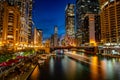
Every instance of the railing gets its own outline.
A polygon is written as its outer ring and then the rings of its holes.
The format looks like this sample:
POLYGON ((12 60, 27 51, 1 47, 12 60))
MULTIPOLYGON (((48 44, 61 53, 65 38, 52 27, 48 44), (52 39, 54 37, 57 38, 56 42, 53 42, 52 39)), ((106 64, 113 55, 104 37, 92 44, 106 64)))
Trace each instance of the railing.
POLYGON ((78 47, 72 46, 58 46, 54 47, 49 47, 52 49, 71 49, 72 48, 81 49, 94 48, 96 47, 92 46, 82 46, 78 47))

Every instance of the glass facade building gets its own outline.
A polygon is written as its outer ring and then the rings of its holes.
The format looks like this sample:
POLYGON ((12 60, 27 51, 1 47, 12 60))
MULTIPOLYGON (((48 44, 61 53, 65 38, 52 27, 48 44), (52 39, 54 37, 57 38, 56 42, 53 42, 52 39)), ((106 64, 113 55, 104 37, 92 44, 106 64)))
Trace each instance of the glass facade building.
POLYGON ((66 6, 65 13, 65 23, 66 31, 66 35, 70 36, 71 37, 75 37, 75 5, 73 4, 69 4, 66 6))
POLYGON ((100 41, 100 23, 99 21, 100 17, 98 13, 99 13, 99 4, 98 0, 76 0, 76 33, 77 31, 76 36, 78 44, 79 47, 81 44, 93 44, 100 41))

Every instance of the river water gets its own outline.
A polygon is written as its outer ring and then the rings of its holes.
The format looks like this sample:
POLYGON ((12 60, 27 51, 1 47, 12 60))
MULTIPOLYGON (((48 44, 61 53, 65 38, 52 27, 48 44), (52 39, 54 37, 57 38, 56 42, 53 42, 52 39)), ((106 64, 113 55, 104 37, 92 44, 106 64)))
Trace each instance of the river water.
POLYGON ((87 56, 90 60, 90 62, 86 63, 79 61, 77 61, 68 57, 64 55, 58 55, 55 57, 51 57, 47 60, 46 60, 45 64, 40 66, 41 65, 38 65, 28 79, 29 80, 120 80, 120 59, 118 58, 107 58, 99 56, 87 56))

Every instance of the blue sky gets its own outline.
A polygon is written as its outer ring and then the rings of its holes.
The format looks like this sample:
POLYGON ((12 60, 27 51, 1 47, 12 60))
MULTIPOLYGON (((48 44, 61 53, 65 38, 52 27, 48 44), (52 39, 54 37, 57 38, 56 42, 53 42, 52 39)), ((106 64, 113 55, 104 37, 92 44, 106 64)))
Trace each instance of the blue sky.
POLYGON ((43 31, 43 39, 46 39, 50 37, 52 33, 53 34, 54 32, 54 26, 57 25, 58 27, 58 32, 59 36, 65 33, 65 8, 68 3, 75 3, 75 0, 34 0, 33 9, 33 18, 34 26, 38 28, 38 29, 42 29, 43 31))

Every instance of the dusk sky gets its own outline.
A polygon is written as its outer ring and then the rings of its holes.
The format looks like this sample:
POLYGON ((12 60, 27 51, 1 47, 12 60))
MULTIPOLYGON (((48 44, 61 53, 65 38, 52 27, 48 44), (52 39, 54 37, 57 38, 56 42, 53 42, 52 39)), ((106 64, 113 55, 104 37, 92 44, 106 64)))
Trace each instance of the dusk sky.
POLYGON ((35 25, 38 29, 42 29, 43 31, 43 39, 46 39, 50 37, 52 33, 53 34, 54 32, 54 26, 57 25, 58 27, 58 32, 59 36, 65 33, 65 8, 68 3, 75 3, 75 0, 34 0, 33 9, 33 17, 34 27, 35 25))

